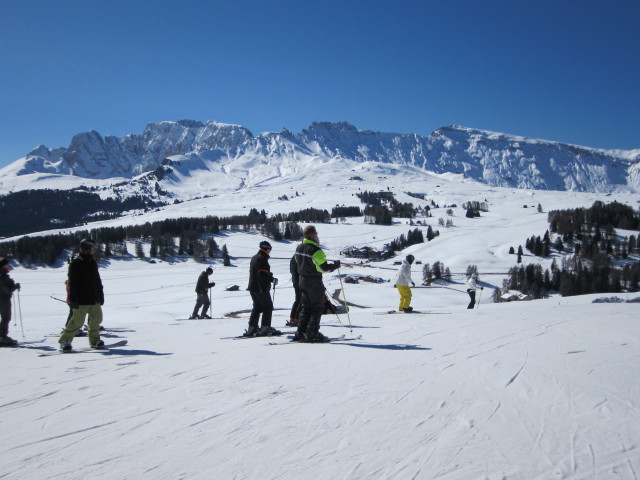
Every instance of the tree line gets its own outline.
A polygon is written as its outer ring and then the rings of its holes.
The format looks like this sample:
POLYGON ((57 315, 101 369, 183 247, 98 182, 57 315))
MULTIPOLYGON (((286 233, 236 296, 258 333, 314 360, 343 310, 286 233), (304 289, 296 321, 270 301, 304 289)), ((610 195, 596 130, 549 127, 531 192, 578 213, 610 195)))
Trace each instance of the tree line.
POLYGON ((67 228, 82 225, 89 221, 97 221, 111 219, 121 216, 123 212, 134 210, 148 210, 166 204, 147 199, 140 196, 133 196, 125 199, 115 198, 102 199, 97 193, 86 192, 82 189, 74 190, 59 190, 44 189, 40 190, 27 190, 11 193, 0 197, 0 237, 9 237, 37 231, 49 230, 53 228, 67 228))
MULTIPOLYGON (((543 269, 538 263, 512 268, 503 285, 503 290, 517 290, 534 298, 544 298, 550 290, 557 291, 563 296, 597 293, 617 293, 625 291, 634 292, 638 291, 640 286, 640 263, 636 260, 640 252, 636 235, 627 236, 616 233, 616 229, 625 230, 640 230, 640 213, 625 205, 615 202, 608 204, 598 201, 588 208, 549 211, 548 218, 550 229, 542 236, 531 236, 525 243, 525 248, 538 257, 548 257, 554 254, 564 255, 560 266, 554 258, 550 269, 543 269)), ((518 250, 518 264, 522 261, 522 246, 518 250)), ((513 246, 509 252, 514 252, 513 246)))
POLYGON ((298 240, 302 238, 302 231, 297 222, 328 223, 331 219, 328 211, 310 208, 302 211, 268 217, 264 210, 251 209, 249 214, 224 217, 213 216, 172 218, 137 225, 95 228, 90 230, 81 230, 71 233, 36 236, 24 236, 18 239, 0 243, 0 251, 2 255, 12 257, 23 265, 54 265, 65 251, 74 251, 82 238, 91 237, 103 245, 102 255, 129 255, 125 242, 135 243, 135 256, 144 258, 145 254, 142 244, 149 244, 149 258, 165 258, 180 255, 193 256, 196 260, 203 261, 208 257, 216 258, 226 250, 226 245, 221 250, 212 237, 224 231, 235 229, 247 230, 258 230, 266 236, 275 240, 289 239, 298 240))

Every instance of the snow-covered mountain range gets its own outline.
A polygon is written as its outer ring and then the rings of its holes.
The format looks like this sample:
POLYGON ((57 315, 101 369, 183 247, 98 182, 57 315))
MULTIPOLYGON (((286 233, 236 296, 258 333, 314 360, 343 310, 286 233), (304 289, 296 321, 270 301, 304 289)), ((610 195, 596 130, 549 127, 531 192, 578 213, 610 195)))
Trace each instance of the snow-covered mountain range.
POLYGON ((265 133, 255 136, 245 127, 210 121, 182 120, 150 123, 141 134, 130 134, 123 137, 103 136, 94 130, 75 135, 67 148, 51 148, 41 145, 24 157, 0 170, 0 193, 33 188, 71 188, 81 185, 117 185, 116 193, 146 192, 151 196, 161 194, 183 198, 191 198, 216 191, 250 187, 271 180, 291 180, 321 165, 334 169, 337 175, 359 168, 383 164, 419 169, 436 174, 455 174, 492 186, 532 189, 607 193, 615 191, 640 192, 640 150, 602 150, 457 126, 442 127, 428 136, 408 134, 362 131, 348 123, 314 123, 297 135, 285 129, 278 133, 265 133))

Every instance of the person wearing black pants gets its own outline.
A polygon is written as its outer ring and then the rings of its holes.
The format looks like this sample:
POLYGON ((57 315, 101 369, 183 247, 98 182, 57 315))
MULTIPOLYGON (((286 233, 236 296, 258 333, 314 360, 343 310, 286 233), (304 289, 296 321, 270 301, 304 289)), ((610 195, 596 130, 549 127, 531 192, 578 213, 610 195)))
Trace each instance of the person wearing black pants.
POLYGON ((17 345, 17 341, 11 338, 8 334, 11 317, 11 297, 16 290, 20 290, 20 284, 13 281, 9 276, 10 267, 8 259, 4 257, 0 257, 0 347, 9 347, 17 345))
POLYGON ((339 261, 329 264, 324 253, 319 246, 319 236, 314 226, 310 225, 303 230, 304 240, 296 249, 295 258, 299 280, 298 284, 301 295, 301 307, 298 328, 293 340, 312 343, 329 341, 326 337, 319 332, 321 316, 324 308, 325 289, 321 275, 335 271, 340 265, 339 261))
POLYGON ((292 276, 292 282, 295 296, 293 306, 292 304, 290 315, 290 319, 286 325, 290 327, 294 326, 298 326, 298 320, 300 312, 301 302, 301 294, 299 286, 299 276, 297 270, 297 264, 295 260, 295 255, 291 258, 290 265, 290 272, 292 276))
POLYGON ((273 303, 270 294, 271 282, 275 286, 279 282, 270 271, 269 258, 272 248, 269 242, 263 240, 259 246, 259 250, 257 254, 252 257, 250 264, 250 273, 248 289, 250 293, 253 303, 253 307, 250 315, 248 327, 243 336, 260 336, 281 335, 281 331, 274 329, 271 325, 273 307, 273 303), (258 328, 260 317, 262 315, 261 328, 258 328))

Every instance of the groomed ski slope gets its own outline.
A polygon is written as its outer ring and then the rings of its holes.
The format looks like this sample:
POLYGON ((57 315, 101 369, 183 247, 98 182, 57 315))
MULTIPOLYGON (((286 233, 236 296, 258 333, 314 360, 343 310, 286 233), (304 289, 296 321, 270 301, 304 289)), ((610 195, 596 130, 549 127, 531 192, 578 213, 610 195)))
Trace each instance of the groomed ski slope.
MULTIPOLYGON (((397 306, 398 294, 392 286, 395 268, 390 260, 372 268, 343 266, 340 273, 381 277, 385 283, 344 284, 347 300, 363 308, 352 307, 349 315, 324 316, 321 331, 328 335, 362 336, 361 340, 319 345, 267 346, 287 339, 220 340, 245 331, 248 313, 226 318, 223 314, 251 308, 246 286, 249 260, 263 236, 252 232, 228 232, 216 241, 227 244, 234 259, 231 268, 214 263, 213 315, 224 319, 207 321, 179 321, 190 314, 195 301, 194 284, 204 267, 189 261, 148 263, 137 260, 112 260, 101 265, 105 296, 105 341, 128 340, 128 345, 106 352, 38 357, 40 352, 58 347, 54 336, 42 344, 0 350, 3 364, 0 394, 0 479, 40 479, 428 479, 457 480, 638 479, 640 475, 640 387, 636 379, 640 356, 638 303, 592 303, 599 295, 499 304, 490 303, 491 286, 501 286, 503 277, 481 273, 505 271, 516 261, 506 250, 545 230, 546 216, 521 205, 541 202, 545 210, 593 202, 588 195, 540 193, 532 200, 528 193, 474 187, 469 200, 489 199, 491 211, 479 219, 465 219, 458 207, 452 229, 442 229, 438 240, 406 249, 426 264, 441 261, 457 273, 472 263, 479 266, 484 287, 478 310, 466 310, 467 294, 438 288, 414 290, 413 306, 425 315, 379 314, 397 306), (224 291, 229 284, 240 285, 240 291, 224 291)), ((49 297, 64 298, 65 267, 55 268, 16 268, 10 275, 24 286, 20 295, 25 339, 36 339, 59 332, 67 316, 67 306, 49 297)), ((371 226, 358 219, 343 225, 319 225, 320 237, 330 258, 338 258, 340 249, 349 244, 382 244, 410 229, 404 222, 390 227, 371 226)), ((271 267, 280 282, 275 293, 274 327, 284 327, 293 297, 287 262, 296 244, 275 242, 271 267)), ((341 287, 338 276, 330 275, 325 282, 330 293, 341 287)), ((11 323, 11 336, 22 340, 20 320, 11 323)), ((453 288, 464 290, 462 276, 454 276, 453 288)), ((413 277, 420 284, 420 266, 415 265, 413 277)), ((86 346, 87 337, 74 340, 76 346, 86 346)), ((618 295, 623 300, 638 298, 638 294, 618 295)))

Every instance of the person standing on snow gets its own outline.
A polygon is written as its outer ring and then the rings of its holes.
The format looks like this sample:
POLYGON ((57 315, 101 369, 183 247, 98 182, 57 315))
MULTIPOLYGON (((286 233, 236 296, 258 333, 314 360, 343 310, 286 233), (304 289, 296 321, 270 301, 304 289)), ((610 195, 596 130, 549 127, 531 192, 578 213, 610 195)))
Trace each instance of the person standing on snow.
POLYGON ((292 282, 294 290, 295 297, 292 306, 290 314, 290 319, 285 325, 290 327, 294 326, 298 327, 298 321, 300 310, 301 299, 301 295, 300 290, 298 285, 299 281, 299 275, 297 271, 297 264, 295 260, 295 253, 290 260, 290 271, 292 278, 292 282))
MULTIPOLYGON (((467 282, 467 292, 470 298, 470 302, 468 305, 467 309, 474 309, 475 304, 476 292, 478 286, 476 281, 477 279, 477 274, 473 272, 467 282)), ((483 291, 483 286, 479 288, 483 291)))
POLYGON ((80 251, 72 260, 68 268, 69 291, 69 304, 73 311, 71 318, 63 330, 58 342, 62 352, 72 352, 72 341, 78 329, 81 329, 88 314, 88 338, 90 346, 97 349, 104 348, 104 343, 100 338, 100 327, 103 318, 102 309, 104 302, 104 296, 103 287, 97 265, 94 256, 98 249, 97 243, 91 239, 83 239, 80 244, 80 251))
POLYGON ((253 305, 249 320, 249 326, 243 335, 248 337, 253 336, 262 336, 281 335, 282 332, 271 327, 271 323, 273 308, 273 303, 270 294, 271 283, 276 287, 278 280, 273 275, 270 270, 269 260, 272 247, 270 243, 266 241, 262 241, 259 245, 259 251, 252 258, 250 262, 250 272, 248 288, 253 302, 253 305), (261 329, 257 328, 262 314, 261 329))
POLYGON ((8 336, 9 327, 11 318, 11 297, 16 290, 20 290, 20 284, 15 282, 9 276, 10 267, 8 259, 4 257, 0 257, 0 347, 14 346, 18 344, 17 341, 8 336))
POLYGON ((213 268, 209 267, 199 275, 195 290, 197 294, 197 300, 192 314, 188 319, 207 319, 212 318, 207 313, 210 306, 210 301, 208 295, 208 289, 209 289, 215 286, 215 282, 209 282, 208 278, 213 272, 213 268), (198 312, 201 306, 203 308, 199 316, 198 312))
POLYGON ((301 307, 298 328, 293 340, 303 342, 325 342, 329 339, 319 332, 321 316, 324 309, 325 288, 322 279, 323 274, 332 272, 340 267, 340 262, 336 261, 331 264, 327 262, 326 257, 319 245, 320 241, 316 228, 312 225, 308 225, 303 231, 304 240, 296 249, 295 258, 299 279, 298 284, 301 294, 301 307))
POLYGON ((410 305, 412 297, 412 293, 409 285, 416 286, 411 277, 411 266, 415 259, 413 255, 410 254, 403 260, 402 265, 397 274, 394 286, 398 289, 400 297, 399 312, 411 313, 413 309, 410 305))

